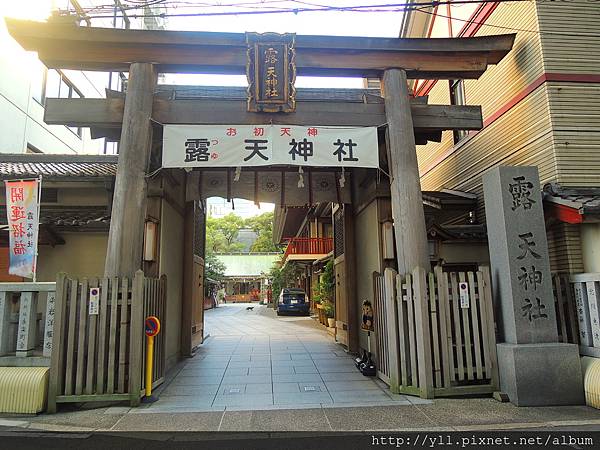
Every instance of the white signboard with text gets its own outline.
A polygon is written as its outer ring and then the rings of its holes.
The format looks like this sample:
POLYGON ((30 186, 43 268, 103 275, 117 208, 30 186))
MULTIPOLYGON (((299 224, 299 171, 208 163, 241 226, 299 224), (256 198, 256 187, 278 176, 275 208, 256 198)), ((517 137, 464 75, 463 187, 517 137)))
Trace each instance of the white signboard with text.
POLYGON ((379 164, 377 127, 322 127, 278 125, 225 125, 221 126, 191 125, 165 125, 163 131, 163 153, 162 166, 166 168, 207 167, 229 167, 283 165, 330 167, 356 167, 377 168, 379 164))

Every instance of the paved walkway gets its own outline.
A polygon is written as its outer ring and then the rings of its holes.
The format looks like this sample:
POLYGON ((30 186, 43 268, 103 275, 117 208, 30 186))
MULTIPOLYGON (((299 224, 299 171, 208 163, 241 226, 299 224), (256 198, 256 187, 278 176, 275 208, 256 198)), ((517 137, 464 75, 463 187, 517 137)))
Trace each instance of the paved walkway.
POLYGON ((364 377, 356 368, 353 361, 322 327, 309 317, 277 317, 272 309, 257 304, 226 304, 205 312, 206 332, 211 335, 199 349, 195 357, 191 358, 161 392, 159 401, 140 411, 149 412, 205 411, 231 409, 238 410, 308 408, 371 405, 398 405, 424 401, 392 394, 380 380, 364 377))
MULTIPOLYGON (((312 435, 327 431, 374 430, 480 431, 485 430, 600 430, 600 411, 584 406, 548 407, 517 407, 509 403, 500 403, 490 398, 436 399, 432 402, 391 395, 376 381, 361 376, 351 364, 351 360, 312 319, 296 317, 276 317, 271 310, 259 306, 247 312, 245 306, 228 305, 207 313, 207 329, 212 335, 196 356, 181 364, 183 368, 164 389, 157 403, 136 408, 92 403, 82 405, 62 404, 58 414, 14 417, 8 415, 0 416, 0 433, 7 430, 74 432, 86 433, 90 431, 228 431, 268 432, 309 431, 312 435)), ((174 435, 161 435, 160 439, 182 439, 174 435)))

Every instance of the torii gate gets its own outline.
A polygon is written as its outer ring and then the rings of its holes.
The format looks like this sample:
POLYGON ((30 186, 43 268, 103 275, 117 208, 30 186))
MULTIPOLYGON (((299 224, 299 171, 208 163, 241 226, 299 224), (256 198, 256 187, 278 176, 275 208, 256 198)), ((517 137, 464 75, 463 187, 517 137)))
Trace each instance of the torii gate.
POLYGON ((481 76, 489 64, 496 64, 512 49, 515 34, 469 38, 425 39, 314 36, 295 36, 296 71, 298 75, 376 77, 382 80, 384 103, 357 103, 349 110, 332 107, 331 101, 298 102, 294 113, 265 113, 247 112, 243 101, 214 101, 210 104, 183 100, 166 100, 155 94, 157 73, 190 73, 245 74, 247 63, 246 34, 230 33, 126 30, 81 27, 56 23, 44 23, 6 19, 9 32, 26 50, 37 51, 41 61, 49 68, 130 72, 125 98, 91 99, 48 99, 45 122, 108 129, 120 126, 120 150, 105 272, 105 276, 130 276, 140 268, 146 198, 146 170, 151 152, 152 120, 168 123, 189 123, 216 124, 254 124, 264 122, 310 125, 318 117, 322 125, 358 125, 387 124, 388 162, 399 273, 406 273, 417 267, 428 268, 427 241, 415 144, 440 139, 442 129, 479 129, 483 126, 480 107, 418 104, 410 98, 407 79, 475 79, 481 76))

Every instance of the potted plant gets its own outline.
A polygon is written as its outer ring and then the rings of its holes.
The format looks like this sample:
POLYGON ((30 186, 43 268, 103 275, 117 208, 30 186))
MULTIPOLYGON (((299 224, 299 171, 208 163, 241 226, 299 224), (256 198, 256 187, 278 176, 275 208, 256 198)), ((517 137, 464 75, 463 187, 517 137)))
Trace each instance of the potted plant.
MULTIPOLYGON (((333 301, 335 286, 333 263, 333 261, 328 261, 319 277, 319 280, 315 288, 313 298, 314 298, 319 315, 319 322, 327 326, 329 317, 326 312, 327 304, 333 312, 333 301)), ((332 319, 335 313, 331 312, 331 317, 332 319)))
POLYGON ((334 304, 330 302, 326 302, 323 307, 327 320, 328 326, 332 328, 335 326, 335 318, 334 320, 335 313, 335 309, 334 304))

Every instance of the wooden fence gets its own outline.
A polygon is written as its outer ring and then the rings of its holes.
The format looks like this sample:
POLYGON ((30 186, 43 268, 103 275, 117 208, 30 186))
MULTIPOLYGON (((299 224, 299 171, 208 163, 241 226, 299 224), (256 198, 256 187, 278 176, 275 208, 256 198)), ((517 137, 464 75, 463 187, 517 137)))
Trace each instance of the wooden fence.
POLYGON ((483 266, 479 272, 445 273, 439 267, 431 274, 419 268, 404 277, 387 268, 384 275, 375 274, 376 297, 375 306, 378 363, 382 369, 392 391, 418 395, 425 398, 454 395, 491 393, 498 388, 498 375, 496 349, 496 342, 489 269, 483 266), (459 283, 466 283, 467 289, 461 294, 459 283))
POLYGON ((374 315, 374 331, 376 342, 377 356, 378 354, 377 374, 379 378, 389 384, 390 382, 389 357, 387 325, 387 305, 385 299, 384 282, 383 277, 377 272, 373 272, 373 283, 375 304, 371 306, 378 313, 374 315))
MULTIPOLYGON (((152 384, 154 389, 164 381, 166 365, 166 336, 167 328, 166 301, 167 283, 166 274, 159 278, 144 278, 144 312, 143 317, 154 316, 158 317, 161 323, 161 330, 154 340, 154 349, 153 372, 152 384)), ((145 376, 146 346, 144 340, 142 359, 144 363, 144 369, 141 374, 141 388, 145 390, 145 376)))
POLYGON ((574 289, 569 274, 553 274, 553 286, 558 332, 559 342, 579 344, 579 334, 578 317, 576 309, 576 303, 574 289))
MULTIPOLYGON (((166 279, 146 279, 142 271, 138 271, 134 278, 71 279, 62 273, 57 277, 54 326, 48 394, 48 412, 55 412, 57 403, 69 402, 118 401, 128 400, 132 406, 138 405, 143 391, 144 317, 149 314, 157 315, 164 324, 166 279), (98 301, 90 302, 90 288, 100 288, 98 301)), ((155 343, 155 376, 153 384, 157 384, 164 377, 165 331, 164 326, 155 343)))

